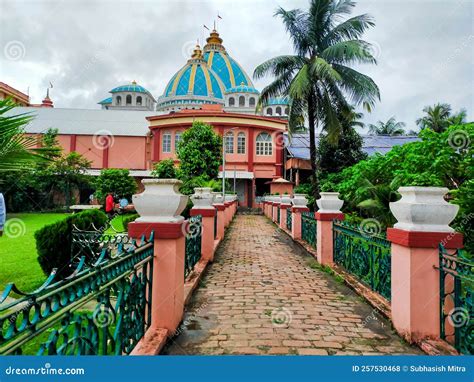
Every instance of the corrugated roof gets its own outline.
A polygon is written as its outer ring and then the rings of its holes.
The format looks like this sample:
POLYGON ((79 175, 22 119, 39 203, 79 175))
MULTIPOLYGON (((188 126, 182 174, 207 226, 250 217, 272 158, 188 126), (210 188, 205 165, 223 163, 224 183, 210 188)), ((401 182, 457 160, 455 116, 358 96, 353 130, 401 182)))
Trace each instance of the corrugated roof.
MULTIPOLYGON (((391 147, 420 140, 417 136, 384 136, 362 135, 363 141, 363 145, 362 149, 370 156, 376 153, 384 154, 391 150, 391 147)), ((289 143, 288 135, 284 134, 285 144, 290 157, 309 160, 310 159, 309 146, 309 134, 305 133, 291 134, 291 143, 289 143)), ((316 138, 316 146, 319 142, 319 135, 316 138)))
POLYGON ((48 108, 21 107, 16 107, 8 112, 7 115, 14 115, 24 113, 31 113, 36 116, 26 128, 26 133, 43 133, 50 128, 57 128, 60 134, 93 135, 102 130, 110 131, 113 135, 122 136, 145 136, 149 130, 149 124, 145 117, 164 114, 156 111, 112 110, 92 109, 48 108))

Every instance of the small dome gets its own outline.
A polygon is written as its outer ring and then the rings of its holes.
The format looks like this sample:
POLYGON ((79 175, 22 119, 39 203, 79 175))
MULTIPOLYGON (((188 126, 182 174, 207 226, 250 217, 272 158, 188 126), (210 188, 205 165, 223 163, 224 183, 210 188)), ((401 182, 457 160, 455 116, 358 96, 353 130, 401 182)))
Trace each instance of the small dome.
POLYGON ((252 86, 248 86, 246 85, 242 82, 239 86, 233 87, 226 90, 226 94, 233 93, 250 93, 259 94, 259 91, 253 87, 252 86))
POLYGON ((150 94, 151 96, 151 93, 146 89, 140 85, 138 85, 134 80, 132 83, 128 85, 124 85, 116 87, 110 91, 110 93, 125 92, 134 92, 150 94))
POLYGON ((265 106, 278 105, 289 105, 289 98, 286 96, 282 97, 280 97, 270 98, 268 102, 265 103, 265 106))
POLYGON ((171 79, 165 89, 163 95, 159 98, 157 109, 161 107, 169 107, 175 104, 180 106, 186 104, 219 103, 223 103, 223 99, 225 88, 217 75, 209 68, 204 59, 199 45, 197 45, 191 58, 171 79))

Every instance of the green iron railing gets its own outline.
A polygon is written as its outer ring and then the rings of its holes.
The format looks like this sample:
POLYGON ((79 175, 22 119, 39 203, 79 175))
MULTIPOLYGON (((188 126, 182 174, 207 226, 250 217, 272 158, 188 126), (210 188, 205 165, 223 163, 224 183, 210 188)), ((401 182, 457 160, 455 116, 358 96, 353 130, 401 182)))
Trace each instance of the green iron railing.
POLYGON ((314 215, 314 212, 302 212, 301 217, 301 228, 302 240, 306 241, 309 244, 314 248, 316 247, 317 239, 317 222, 314 215))
POLYGON ((184 273, 186 277, 191 273, 195 266, 201 258, 201 248, 202 226, 202 216, 200 215, 190 217, 188 221, 187 230, 185 252, 185 260, 184 273))
POLYGON ((280 208, 278 205, 277 210, 277 219, 276 223, 279 224, 280 222, 280 208))
POLYGON ((334 262, 341 266, 354 275, 373 290, 389 300, 391 299, 391 244, 385 237, 364 231, 361 227, 352 225, 348 223, 340 221, 333 221, 333 235, 334 241, 333 252, 334 262))
POLYGON ((286 226, 287 228, 291 233, 292 229, 292 215, 291 208, 289 208, 287 209, 286 220, 286 226))
POLYGON ((469 259, 467 253, 461 250, 455 250, 449 254, 441 243, 439 249, 440 294, 440 328, 441 338, 452 344, 460 353, 470 355, 474 354, 474 263, 472 259, 469 259))
POLYGON ((41 287, 31 293, 22 292, 13 283, 8 284, 0 300, 0 354, 51 355, 124 355, 130 353, 149 327, 151 322, 151 296, 153 265, 153 233, 147 241, 143 236, 140 242, 122 236, 118 241, 112 238, 98 240, 82 232, 75 238, 76 244, 83 240, 88 249, 94 244, 104 247, 100 252, 96 252, 94 261, 87 261, 86 255, 76 259, 75 269, 67 278, 55 281, 56 271, 55 269, 41 287), (10 301, 17 296, 21 298, 10 301))

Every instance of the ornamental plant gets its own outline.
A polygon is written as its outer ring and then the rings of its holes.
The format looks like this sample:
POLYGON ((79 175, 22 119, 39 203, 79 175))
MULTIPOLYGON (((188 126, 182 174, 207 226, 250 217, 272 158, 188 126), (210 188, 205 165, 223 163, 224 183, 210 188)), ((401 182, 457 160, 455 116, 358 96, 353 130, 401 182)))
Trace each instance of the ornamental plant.
POLYGON ((113 194, 120 198, 126 198, 130 200, 132 195, 137 191, 137 185, 133 177, 131 177, 128 169, 105 169, 101 171, 100 175, 94 182, 96 189, 95 195, 99 200, 103 202, 108 193, 113 194))
POLYGON ((151 174, 155 177, 157 178, 164 179, 172 179, 176 178, 176 169, 174 165, 174 161, 171 159, 164 159, 166 160, 162 160, 155 164, 154 168, 151 174))

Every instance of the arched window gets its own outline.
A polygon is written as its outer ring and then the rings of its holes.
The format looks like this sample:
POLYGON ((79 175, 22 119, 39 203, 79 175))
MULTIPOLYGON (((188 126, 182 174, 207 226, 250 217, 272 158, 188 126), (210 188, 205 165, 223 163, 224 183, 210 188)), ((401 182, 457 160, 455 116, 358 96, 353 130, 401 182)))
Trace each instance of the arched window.
POLYGON ((266 113, 267 111, 267 115, 272 115, 273 113, 272 109, 271 108, 267 108, 266 113))
POLYGON ((279 106, 277 107, 276 108, 276 115, 280 115, 282 114, 282 110, 280 106, 279 106))
POLYGON ((265 132, 261 132, 256 138, 256 155, 263 156, 273 155, 272 154, 272 140, 271 135, 265 132))
POLYGON ((235 153, 234 152, 234 136, 233 132, 227 132, 225 136, 225 152, 231 154, 235 153))
POLYGON ((132 103, 132 97, 131 95, 127 95, 126 98, 126 105, 131 105, 132 103))
POLYGON ((170 153, 171 151, 171 134, 169 133, 165 133, 163 134, 162 145, 162 149, 163 153, 170 153))
POLYGON ((175 143, 174 141, 175 147, 175 151, 176 153, 179 147, 179 142, 181 141, 182 133, 183 132, 176 132, 175 135, 175 143))
POLYGON ((143 97, 139 96, 136 98, 136 104, 137 106, 141 106, 142 104, 142 98, 143 97))
POLYGON ((246 152, 246 138, 245 133, 241 132, 239 132, 237 138, 237 154, 245 154, 246 152))
POLYGON ((240 96, 239 99, 239 106, 241 107, 245 106, 245 98, 244 96, 240 96))
POLYGON ((289 113, 289 109, 287 106, 285 109, 285 115, 288 115, 289 113))
POLYGON ((249 105, 250 107, 254 107, 255 105, 255 99, 254 97, 250 97, 249 101, 249 105))
POLYGON ((116 105, 119 106, 121 105, 122 100, 121 96, 117 96, 116 99, 116 105))
POLYGON ((235 105, 235 99, 232 97, 230 97, 229 100, 229 106, 234 107, 235 105))

